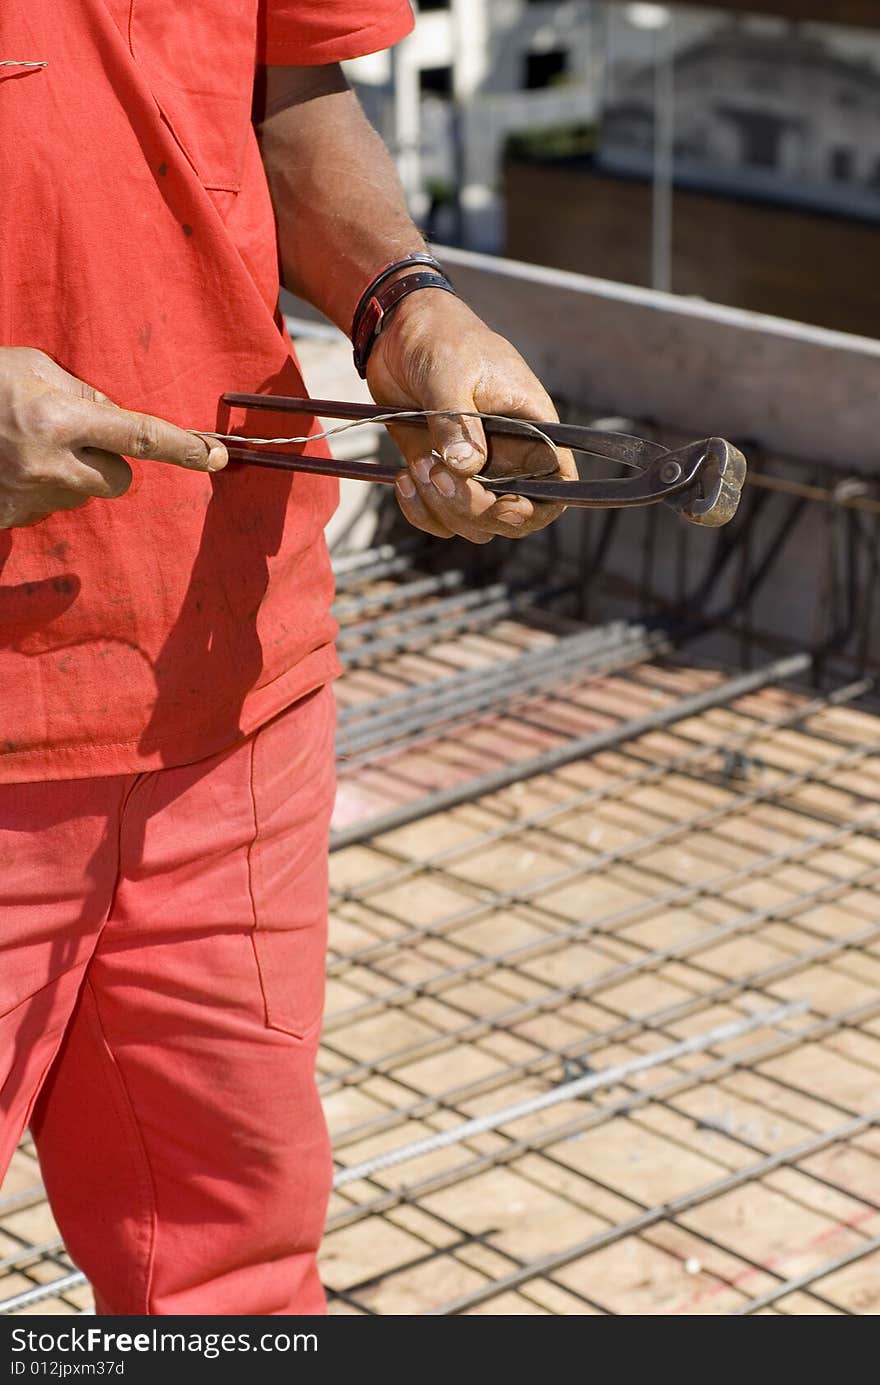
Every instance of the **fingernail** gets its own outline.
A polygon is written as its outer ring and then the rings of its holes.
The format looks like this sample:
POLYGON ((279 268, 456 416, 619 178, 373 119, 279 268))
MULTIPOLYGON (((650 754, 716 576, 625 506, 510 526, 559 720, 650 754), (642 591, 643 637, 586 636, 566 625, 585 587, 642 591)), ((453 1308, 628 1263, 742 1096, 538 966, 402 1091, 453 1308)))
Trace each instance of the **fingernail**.
POLYGON ((525 516, 520 512, 516 510, 499 511, 496 516, 501 522, 514 527, 519 527, 523 525, 525 521, 525 516))
POLYGON ((418 459, 413 466, 413 470, 419 482, 425 485, 429 484, 430 480, 430 473, 435 463, 433 457, 427 456, 418 459))
POLYGON ((207 465, 209 471, 217 471, 224 468, 228 459, 225 448, 221 447, 211 447, 209 451, 207 465))
POLYGON ((416 488, 414 483, 408 472, 403 472, 396 482, 397 488, 402 497, 408 500, 414 497, 416 493, 416 488))
POLYGON ((456 487, 454 478, 440 468, 432 478, 432 483, 435 489, 442 495, 447 498, 452 498, 456 493, 456 487))
POLYGON ((466 442, 460 442, 448 446, 443 452, 443 460, 453 468, 466 468, 472 464, 476 454, 472 445, 466 442))

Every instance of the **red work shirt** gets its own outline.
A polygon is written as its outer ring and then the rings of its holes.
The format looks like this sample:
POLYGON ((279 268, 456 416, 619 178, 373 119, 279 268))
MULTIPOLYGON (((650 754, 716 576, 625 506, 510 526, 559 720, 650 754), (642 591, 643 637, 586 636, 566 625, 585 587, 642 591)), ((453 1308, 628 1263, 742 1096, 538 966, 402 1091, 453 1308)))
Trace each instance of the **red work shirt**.
MULTIPOLYGON (((2 0, 0 9, 0 59, 45 61, 46 68, 0 68, 0 344, 37 347, 118 403, 199 430, 243 429, 260 437, 307 431, 314 421, 261 413, 223 413, 222 392, 306 393, 276 309, 279 285, 274 217, 249 113, 256 64, 304 66, 341 60, 385 47, 409 32, 413 17, 405 0, 2 0)), ((136 462, 128 495, 52 516, 33 528, 0 531, 0 782, 123 774, 192 761, 229 746, 337 672, 331 615, 332 578, 322 532, 336 502, 336 482, 232 466, 214 478, 153 462, 136 462)))

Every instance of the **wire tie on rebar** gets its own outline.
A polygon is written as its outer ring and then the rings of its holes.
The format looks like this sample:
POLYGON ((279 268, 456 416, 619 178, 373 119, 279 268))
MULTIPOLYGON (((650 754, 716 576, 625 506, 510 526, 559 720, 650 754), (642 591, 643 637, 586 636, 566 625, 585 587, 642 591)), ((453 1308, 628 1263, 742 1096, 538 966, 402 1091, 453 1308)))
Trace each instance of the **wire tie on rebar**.
POLYGON ((689 1037, 666 1048, 645 1054, 597 1072, 586 1074, 573 1081, 552 1088, 536 1096, 496 1110, 367 1159, 361 1163, 337 1168, 332 1184, 337 1189, 348 1184, 507 1125, 520 1119, 590 1092, 615 1085, 629 1077, 715 1046, 763 1027, 778 1027, 786 1020, 802 1014, 810 1008, 806 999, 753 1013, 741 1019, 689 1037))
POLYGON ((766 764, 763 760, 748 755, 740 750, 726 750, 724 754, 721 772, 723 778, 727 780, 735 779, 746 780, 750 777, 750 772, 754 770, 759 772, 766 769, 766 764))
POLYGON ((573 1081, 584 1075, 595 1072, 595 1069, 586 1056, 568 1055, 562 1055, 562 1077, 564 1083, 573 1081))

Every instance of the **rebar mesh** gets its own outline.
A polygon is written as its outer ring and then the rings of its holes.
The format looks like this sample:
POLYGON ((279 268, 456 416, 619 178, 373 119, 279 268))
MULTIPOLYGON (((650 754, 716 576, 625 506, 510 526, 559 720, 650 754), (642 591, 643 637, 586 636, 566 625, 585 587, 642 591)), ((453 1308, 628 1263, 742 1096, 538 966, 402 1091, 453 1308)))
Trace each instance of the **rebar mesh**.
MULTIPOLYGON (((335 827, 327 1016, 318 1070, 341 1178, 331 1204, 322 1262, 332 1313, 873 1313, 880 1304, 880 933, 876 887, 880 875, 880 719, 862 704, 863 681, 816 696, 782 686, 809 665, 790 658, 743 676, 672 655, 664 638, 621 621, 595 629, 547 613, 551 599, 498 582, 477 592, 454 573, 432 579, 382 552, 348 572, 338 601, 347 671, 340 684, 340 793, 335 827), (594 748, 588 756, 564 756, 574 741, 594 748)), ((66 1258, 41 1192, 33 1147, 24 1141, 0 1195, 0 1305, 8 1312, 81 1312, 90 1294, 66 1258)))

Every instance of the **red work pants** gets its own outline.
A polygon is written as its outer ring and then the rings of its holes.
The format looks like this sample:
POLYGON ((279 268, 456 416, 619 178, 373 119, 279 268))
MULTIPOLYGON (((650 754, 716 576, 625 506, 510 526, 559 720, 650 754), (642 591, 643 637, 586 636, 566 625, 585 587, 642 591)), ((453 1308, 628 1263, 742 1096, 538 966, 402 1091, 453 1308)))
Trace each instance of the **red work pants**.
POLYGON ((233 749, 191 766, 126 777, 2 786, 0 797, 0 1179, 27 1122, 34 1132, 49 1199, 71 1255, 94 1285, 98 1312, 118 1314, 305 1314, 325 1311, 315 1262, 330 1184, 330 1148, 313 1076, 323 997, 327 899, 327 837, 333 793, 333 698, 329 686, 306 698, 233 749))

